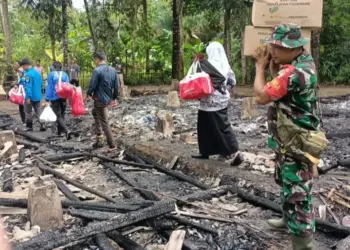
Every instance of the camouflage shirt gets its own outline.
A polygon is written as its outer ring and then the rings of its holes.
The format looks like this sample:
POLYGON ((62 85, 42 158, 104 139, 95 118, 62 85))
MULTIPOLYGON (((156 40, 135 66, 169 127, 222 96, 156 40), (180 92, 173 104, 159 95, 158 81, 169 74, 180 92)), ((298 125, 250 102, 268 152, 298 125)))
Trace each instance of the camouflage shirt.
POLYGON ((317 113, 317 76, 314 61, 311 55, 310 55, 305 51, 290 64, 284 65, 282 69, 274 79, 265 85, 265 91, 274 101, 279 103, 285 113, 296 125, 309 130, 318 130, 320 123, 317 113))

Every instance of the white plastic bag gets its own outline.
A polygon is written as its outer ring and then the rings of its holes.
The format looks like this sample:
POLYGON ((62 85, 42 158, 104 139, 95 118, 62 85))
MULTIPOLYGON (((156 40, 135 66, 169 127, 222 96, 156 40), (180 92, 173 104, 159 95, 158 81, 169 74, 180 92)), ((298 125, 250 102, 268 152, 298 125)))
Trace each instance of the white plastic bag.
POLYGON ((55 122, 57 119, 56 115, 55 114, 50 106, 46 106, 48 107, 45 107, 41 115, 40 116, 40 122, 47 123, 51 122, 55 122))

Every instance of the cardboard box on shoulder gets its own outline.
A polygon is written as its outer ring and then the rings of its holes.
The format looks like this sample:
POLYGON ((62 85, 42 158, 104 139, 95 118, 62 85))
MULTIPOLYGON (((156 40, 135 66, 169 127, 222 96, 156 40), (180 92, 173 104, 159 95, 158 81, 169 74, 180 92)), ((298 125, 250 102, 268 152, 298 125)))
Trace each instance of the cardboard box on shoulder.
MULTIPOLYGON (((272 32, 272 28, 265 28, 259 27, 247 26, 245 27, 244 48, 244 55, 246 56, 250 56, 254 55, 256 49, 260 46, 264 44, 264 40, 271 37, 272 32)), ((305 38, 311 39, 311 29, 303 28, 302 29, 302 36, 305 38)), ((309 42, 304 48, 309 52, 311 52, 311 45, 309 42)))
POLYGON ((252 20, 253 26, 258 27, 273 27, 279 24, 285 24, 292 23, 300 25, 301 27, 316 28, 322 28, 322 22, 323 0, 254 0, 252 12, 252 20))

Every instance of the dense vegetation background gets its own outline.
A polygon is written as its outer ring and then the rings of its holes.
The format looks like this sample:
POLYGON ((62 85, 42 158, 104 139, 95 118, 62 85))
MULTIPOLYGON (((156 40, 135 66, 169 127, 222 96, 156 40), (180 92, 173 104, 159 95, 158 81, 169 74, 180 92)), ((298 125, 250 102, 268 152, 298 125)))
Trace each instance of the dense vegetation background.
MULTIPOLYGON (((47 72, 53 59, 61 60, 66 68, 70 58, 77 58, 83 70, 83 80, 86 86, 93 67, 92 54, 96 49, 106 51, 112 65, 122 64, 126 75, 125 79, 128 84, 159 84, 170 83, 172 78, 181 78, 190 65, 194 53, 203 51, 204 45, 214 39, 223 43, 240 84, 251 84, 254 76, 254 66, 250 58, 245 57, 241 54, 244 25, 251 25, 251 0, 99 0, 84 0, 85 8, 80 10, 74 9, 70 0, 1 0, 0 53, 0 84, 11 69, 7 66, 17 60, 27 57, 33 60, 40 59, 47 72)), ((350 80, 350 0, 324 0, 324 24, 320 32, 314 32, 313 53, 319 53, 319 71, 320 81, 325 84, 348 84, 350 80)))

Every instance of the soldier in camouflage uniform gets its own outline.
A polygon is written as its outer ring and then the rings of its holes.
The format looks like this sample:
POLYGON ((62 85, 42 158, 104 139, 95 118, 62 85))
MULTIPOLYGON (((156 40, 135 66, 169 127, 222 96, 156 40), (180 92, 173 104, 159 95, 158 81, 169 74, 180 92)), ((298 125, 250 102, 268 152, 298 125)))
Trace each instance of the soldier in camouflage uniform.
POLYGON ((276 181, 282 188, 281 196, 283 216, 283 219, 273 219, 268 221, 269 225, 275 228, 288 228, 292 236, 293 250, 306 250, 313 249, 313 234, 315 230, 315 215, 311 200, 311 191, 313 179, 313 163, 302 161, 293 154, 284 150, 279 139, 276 122, 277 118, 276 105, 280 108, 285 115, 296 125, 304 129, 317 131, 320 125, 320 121, 317 115, 317 96, 316 92, 317 84, 316 70, 312 56, 307 53, 302 47, 310 41, 301 37, 301 28, 296 25, 280 25, 273 29, 272 37, 267 42, 270 44, 270 48, 258 49, 255 56, 256 62, 256 76, 254 86, 256 101, 258 104, 265 105, 269 103, 274 103, 268 110, 268 121, 269 135, 268 144, 276 153, 276 170, 275 177, 276 181), (274 79, 266 84, 264 73, 268 65, 274 79))

